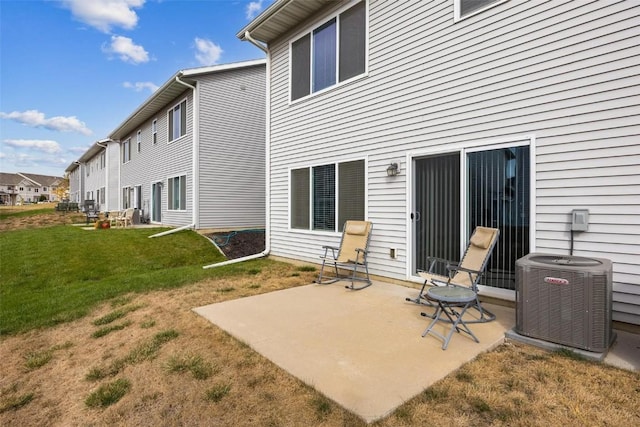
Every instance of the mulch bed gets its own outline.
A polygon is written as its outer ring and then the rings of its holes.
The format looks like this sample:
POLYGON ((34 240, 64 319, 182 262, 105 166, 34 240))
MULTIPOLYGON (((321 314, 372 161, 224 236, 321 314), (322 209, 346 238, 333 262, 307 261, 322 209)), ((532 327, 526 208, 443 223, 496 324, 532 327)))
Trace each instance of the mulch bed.
POLYGON ((265 250, 265 234, 264 230, 239 230, 222 233, 205 234, 205 236, 213 240, 222 251, 228 259, 234 259, 259 253, 265 250))

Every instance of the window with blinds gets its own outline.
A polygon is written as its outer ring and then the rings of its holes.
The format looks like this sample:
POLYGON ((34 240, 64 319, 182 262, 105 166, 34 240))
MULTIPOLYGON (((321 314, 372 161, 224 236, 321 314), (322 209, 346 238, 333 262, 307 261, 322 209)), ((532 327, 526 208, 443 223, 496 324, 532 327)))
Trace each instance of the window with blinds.
POLYGON ((290 51, 291 63, 291 73, 290 82, 291 100, 295 100, 332 86, 351 78, 365 73, 366 67, 366 3, 362 1, 318 26, 291 43, 290 51))
POLYGON ((345 220, 364 220, 365 208, 365 167, 364 160, 353 161, 316 166, 308 168, 295 169, 291 171, 290 198, 290 224, 293 229, 308 229, 323 231, 341 231, 345 220))

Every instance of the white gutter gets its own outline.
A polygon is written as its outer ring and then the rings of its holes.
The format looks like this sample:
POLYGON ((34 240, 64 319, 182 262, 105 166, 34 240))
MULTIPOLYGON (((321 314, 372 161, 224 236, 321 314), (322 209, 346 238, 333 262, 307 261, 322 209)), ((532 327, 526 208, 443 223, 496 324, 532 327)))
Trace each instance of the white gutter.
MULTIPOLYGON (((256 40, 250 35, 249 31, 245 31, 244 34, 244 39, 248 41, 254 45, 259 48, 267 54, 267 67, 269 67, 269 52, 267 47, 266 47, 261 43, 256 40)), ((269 97, 267 93, 267 98, 269 97)))
POLYGON ((148 238, 152 238, 159 237, 171 234, 188 229, 194 228, 195 224, 190 224, 178 228, 169 230, 162 232, 149 236, 148 237, 148 238))
POLYGON ((239 258, 204 266, 203 269, 213 268, 242 262, 268 256, 270 252, 270 160, 270 53, 266 47, 252 38, 247 30, 243 36, 248 41, 265 52, 266 56, 265 84, 266 90, 265 94, 266 98, 265 111, 265 250, 260 253, 239 258))
POLYGON ((106 140, 97 141, 96 144, 100 147, 104 148, 105 162, 105 168, 106 170, 104 175, 105 179, 105 204, 107 208, 107 211, 111 210, 109 204, 110 187, 109 182, 110 173, 109 166, 110 165, 108 153, 107 154, 108 147, 108 143, 112 139, 104 139, 106 140))
POLYGON ((198 167, 199 163, 199 91, 197 87, 180 80, 181 73, 178 73, 175 78, 176 82, 185 86, 193 90, 193 127, 192 160, 193 177, 192 188, 192 226, 199 229, 199 171, 198 167))

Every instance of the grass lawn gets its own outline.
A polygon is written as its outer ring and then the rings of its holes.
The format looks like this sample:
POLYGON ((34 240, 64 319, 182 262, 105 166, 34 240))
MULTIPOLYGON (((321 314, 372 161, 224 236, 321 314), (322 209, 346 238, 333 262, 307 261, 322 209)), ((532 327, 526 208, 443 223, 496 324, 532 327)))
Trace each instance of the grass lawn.
MULTIPOLYGON (((313 268, 268 260, 258 260, 205 271, 200 267, 223 259, 204 237, 188 231, 153 239, 146 238, 159 230, 139 229, 86 231, 69 225, 0 231, 0 426, 134 425, 139 426, 365 426, 364 421, 283 370, 246 345, 191 311, 195 307, 310 284, 317 274, 313 268)), ((387 417, 374 423, 378 427, 426 425, 443 426, 640 425, 640 374, 578 359, 572 352, 552 353, 518 343, 506 343, 472 361, 403 404, 387 417)))
POLYGON ((187 231, 152 239, 147 236, 157 233, 159 229, 84 230, 80 227, 54 226, 52 227, 25 229, 2 233, 0 241, 0 273, 3 283, 0 289, 0 334, 13 334, 35 328, 50 326, 84 316, 99 303, 125 293, 171 288, 198 281, 210 276, 236 274, 244 269, 245 265, 233 265, 216 270, 203 270, 201 266, 225 260, 208 240, 196 233, 187 231))

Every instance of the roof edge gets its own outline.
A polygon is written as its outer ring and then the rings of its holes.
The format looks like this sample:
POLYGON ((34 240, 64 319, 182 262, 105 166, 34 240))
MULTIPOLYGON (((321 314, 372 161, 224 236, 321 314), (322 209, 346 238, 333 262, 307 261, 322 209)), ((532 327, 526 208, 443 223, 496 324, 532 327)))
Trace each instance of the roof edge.
POLYGON ((245 31, 250 33, 265 22, 291 2, 296 0, 278 0, 273 3, 236 34, 235 36, 241 40, 245 41, 245 31))

